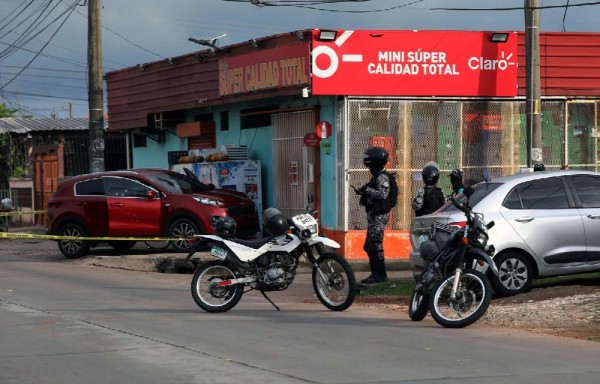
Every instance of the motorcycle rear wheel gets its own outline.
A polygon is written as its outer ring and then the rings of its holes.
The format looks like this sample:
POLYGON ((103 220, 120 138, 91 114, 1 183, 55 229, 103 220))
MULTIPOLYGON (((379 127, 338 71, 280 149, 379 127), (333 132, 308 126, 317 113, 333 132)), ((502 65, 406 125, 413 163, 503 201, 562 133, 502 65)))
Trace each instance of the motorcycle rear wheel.
POLYGON ((462 274, 456 299, 452 300, 450 296, 454 280, 454 275, 450 275, 437 284, 430 299, 429 307, 432 316, 437 323, 448 328, 461 328, 472 324, 483 316, 490 304, 492 295, 490 282, 484 274, 478 271, 471 269, 465 269, 462 274))
POLYGON ((429 303, 430 299, 428 294, 424 293, 423 290, 413 290, 409 303, 408 314, 411 320, 415 321, 419 321, 423 320, 426 316, 429 310, 429 303))
POLYGON ((313 288, 319 300, 324 306, 333 311, 342 311, 351 306, 355 298, 356 292, 356 282, 354 273, 350 265, 345 259, 334 253, 328 253, 321 256, 317 261, 317 268, 313 268, 312 275, 313 288), (319 270, 323 273, 322 275, 319 270))
POLYGON ((242 297, 244 288, 242 284, 237 284, 229 286, 219 287, 217 283, 238 277, 238 271, 228 263, 220 260, 214 260, 199 265, 194 273, 191 285, 191 293, 197 305, 207 312, 214 313, 226 312, 236 306, 242 297))

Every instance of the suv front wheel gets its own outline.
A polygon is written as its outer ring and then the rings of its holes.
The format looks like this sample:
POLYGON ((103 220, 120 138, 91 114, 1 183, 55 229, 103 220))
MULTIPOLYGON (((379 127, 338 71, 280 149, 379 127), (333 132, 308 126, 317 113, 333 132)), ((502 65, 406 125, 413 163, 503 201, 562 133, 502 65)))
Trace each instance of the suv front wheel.
POLYGON ((177 238, 178 240, 171 241, 172 246, 176 251, 183 252, 187 251, 191 245, 187 239, 191 237, 196 234, 200 234, 198 227, 195 222, 186 218, 182 218, 177 220, 170 226, 169 231, 169 238, 177 238))
MULTIPOLYGON (((91 245, 90 241, 73 239, 67 240, 59 240, 58 243, 59 249, 65 257, 71 259, 83 257, 89 252, 91 245)), ((58 231, 58 235, 74 238, 87 236, 85 230, 80 225, 73 223, 62 226, 58 231)))

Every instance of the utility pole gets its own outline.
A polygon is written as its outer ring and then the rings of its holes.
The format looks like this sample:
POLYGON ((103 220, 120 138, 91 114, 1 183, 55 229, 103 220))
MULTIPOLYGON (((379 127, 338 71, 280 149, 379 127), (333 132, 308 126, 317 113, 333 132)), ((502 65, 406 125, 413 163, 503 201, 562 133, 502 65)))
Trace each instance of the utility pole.
POLYGON ((543 163, 542 148, 541 104, 540 65, 539 36, 540 13, 538 5, 538 0, 525 0, 525 24, 526 56, 526 102, 527 112, 526 116, 527 132, 527 167, 531 168, 533 164, 539 163, 543 163))
POLYGON ((102 0, 88 0, 88 68, 89 90, 88 89, 89 106, 89 172, 100 172, 105 170, 104 153, 105 144, 104 137, 103 98, 102 48, 101 30, 102 26, 101 15, 102 0))

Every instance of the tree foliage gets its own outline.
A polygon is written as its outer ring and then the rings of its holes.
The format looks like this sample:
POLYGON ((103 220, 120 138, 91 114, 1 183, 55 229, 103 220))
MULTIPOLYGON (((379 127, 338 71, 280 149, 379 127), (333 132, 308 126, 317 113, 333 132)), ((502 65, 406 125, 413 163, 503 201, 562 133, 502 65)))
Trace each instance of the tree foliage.
MULTIPOLYGON (((10 134, 9 132, 4 132, 0 131, 0 190, 4 190, 8 189, 8 179, 11 175, 11 166, 10 162, 11 144, 12 144, 10 134)), ((0 103, 0 118, 9 117, 16 117, 18 110, 12 109, 8 107, 5 103, 0 103)), ((0 123, 0 130, 2 127, 0 123)))
POLYGON ((0 118, 7 117, 16 117, 17 115, 18 110, 9 108, 5 103, 0 103, 0 118))

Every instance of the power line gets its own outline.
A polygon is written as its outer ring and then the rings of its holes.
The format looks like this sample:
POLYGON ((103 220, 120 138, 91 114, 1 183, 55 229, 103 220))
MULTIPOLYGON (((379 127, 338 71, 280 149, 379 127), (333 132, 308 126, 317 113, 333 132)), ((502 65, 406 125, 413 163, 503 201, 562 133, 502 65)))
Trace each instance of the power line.
MULTIPOLYGON (((69 85, 62 83, 50 83, 30 80, 26 80, 20 79, 20 83, 24 83, 35 84, 42 86, 46 85, 55 88, 53 89, 55 92, 57 87, 64 88, 79 89, 83 89, 87 90, 87 83, 86 86, 69 85)), ((54 78, 56 77, 46 76, 40 76, 38 77, 54 78)), ((75 80, 77 79, 68 78, 62 78, 64 79, 75 80)), ((27 76, 25 75, 20 75, 23 76, 27 76)))
MULTIPOLYGON (((6 20, 10 18, 10 20, 8 24, 7 25, 13 20, 15 20, 32 4, 34 0, 31 0, 18 14, 13 17, 11 17, 24 3, 23 3, 16 8, 6 16, 0 20, 0 24, 6 20)), ((2 26, 0 25, 0 31, 1 31, 7 26, 2 26)))
MULTIPOLYGON (((31 74, 20 73, 20 77, 26 77, 47 78, 57 79, 70 80, 78 80, 85 81, 85 79, 76 77, 59 76, 53 75, 31 74)), ((0 72, 0 75, 15 75, 18 73, 3 71, 5 72, 0 72)))
POLYGON ((570 0, 567 0, 567 2, 564 11, 562 22, 562 31, 565 32, 566 32, 565 22, 566 20, 567 12, 569 8, 569 4, 570 0))
POLYGON ((69 100, 88 101, 88 99, 86 98, 82 98, 61 96, 49 95, 33 93, 21 92, 6 91, 2 90, 0 93, 5 94, 17 95, 33 97, 38 97, 54 99, 69 100))
POLYGON ((326 5, 346 3, 359 3, 371 1, 372 0, 291 0, 222 0, 228 2, 247 2, 260 7, 272 6, 270 7, 292 7, 336 13, 356 13, 354 14, 383 12, 406 7, 425 1, 423 0, 416 0, 403 4, 386 8, 367 10, 352 10, 332 9, 317 7, 314 5, 326 5))
MULTIPOLYGON (((460 11, 505 11, 520 10, 524 10, 523 6, 519 7, 508 7, 504 8, 500 7, 488 8, 430 8, 430 10, 460 11)), ((572 4, 567 3, 566 5, 553 5, 534 7, 529 8, 531 9, 540 9, 538 10, 547 9, 554 9, 561 8, 578 7, 589 6, 600 5, 600 0, 595 2, 588 2, 584 3, 572 4)))
MULTIPOLYGON (((51 42, 50 46, 56 47, 75 53, 79 55, 85 55, 85 54, 79 51, 66 47, 56 44, 52 44, 51 42)), ((123 67, 126 66, 125 64, 111 60, 106 60, 106 61, 123 67)), ((105 66, 106 69, 111 70, 115 70, 116 68, 105 66)), ((17 49, 23 50, 27 50, 22 47, 18 47, 17 49)), ((87 65, 83 62, 81 62, 83 67, 87 65)), ((17 31, 12 32, 14 33, 21 34, 17 31)), ((53 58, 47 55, 41 55, 43 56, 53 58)), ((40 38, 35 40, 40 40, 41 42, 40 38)), ((1 44, 6 44, 4 43, 0 43, 1 44)))
MULTIPOLYGON (((17 25, 17 27, 21 26, 26 21, 40 11, 38 16, 35 19, 26 29, 24 33, 20 34, 16 41, 7 48, 4 51, 0 52, 0 58, 4 58, 17 51, 21 47, 31 40, 24 42, 23 41, 29 37, 30 30, 37 28, 41 23, 44 20, 54 11, 58 5, 57 3, 45 16, 44 14, 47 10, 50 5, 51 5, 52 1, 46 3, 45 7, 41 6, 36 10, 29 15, 22 21, 17 25), (43 20, 39 21, 41 17, 43 20)), ((0 37, 1 38, 5 37, 14 31, 16 27, 13 28, 0 37)), ((36 34, 36 35, 40 33, 51 25, 56 19, 36 34)), ((59 17, 63 16, 61 14, 59 17)))
MULTIPOLYGON (((60 72, 64 72, 83 73, 87 73, 87 71, 78 70, 60 69, 52 68, 32 67, 31 66, 27 69, 32 70, 53 71, 60 72)), ((0 68, 21 68, 21 66, 11 65, 0 65, 0 68)))
MULTIPOLYGON (((23 47, 19 48, 23 51, 36 54, 39 53, 39 57, 40 56, 48 58, 68 64, 80 67, 86 67, 86 63, 82 62, 78 62, 61 58, 57 56, 45 54, 38 51, 31 50, 23 47)), ((1 46, 2 45, 10 46, 11 44, 0 42, 1 46)))
POLYGON ((50 37, 48 41, 44 45, 34 56, 26 65, 21 71, 5 84, 0 88, 0 91, 4 89, 18 77, 23 71, 27 69, 32 62, 38 57, 50 42, 56 35, 68 19, 74 10, 77 3, 76 1, 71 7, 70 11, 58 27, 50 37))
MULTIPOLYGON (((160 55, 141 46, 130 40, 124 36, 109 28, 103 25, 102 28, 105 29, 110 32, 129 43, 140 49, 144 51, 160 58, 165 58, 165 56, 164 55, 160 55)), ((87 16, 82 13, 78 11, 76 11, 76 12, 87 20, 87 16)), ((63 2, 63 0, 59 1, 63 2)))

